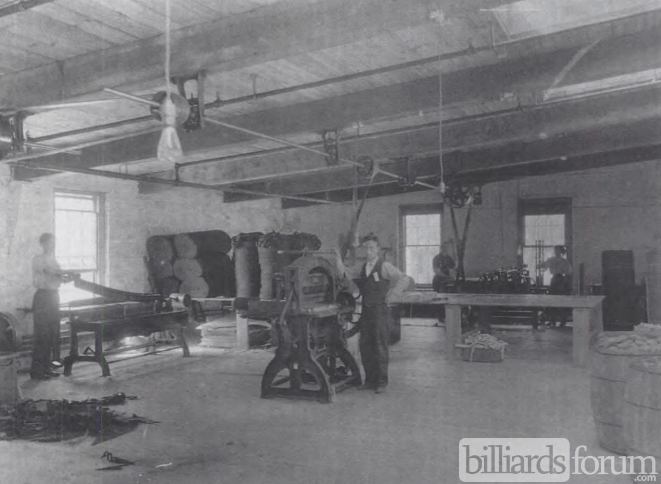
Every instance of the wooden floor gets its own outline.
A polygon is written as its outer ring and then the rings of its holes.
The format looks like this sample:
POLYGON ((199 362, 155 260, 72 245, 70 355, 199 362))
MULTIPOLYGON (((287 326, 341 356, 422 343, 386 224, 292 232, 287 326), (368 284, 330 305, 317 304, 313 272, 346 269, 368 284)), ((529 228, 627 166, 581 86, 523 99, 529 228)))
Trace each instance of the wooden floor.
MULTIPOLYGON (((161 421, 93 447, 90 439, 54 444, 0 441, 0 483, 50 482, 80 484, 173 483, 290 484, 337 483, 419 484, 458 483, 458 443, 462 437, 565 437, 575 446, 586 445, 590 455, 610 455, 596 445, 589 400, 588 370, 571 367, 571 331, 548 330, 543 333, 510 330, 503 335, 510 343, 509 358, 498 364, 447 362, 443 353, 443 328, 434 327, 432 320, 404 320, 402 341, 391 348, 391 382, 385 395, 351 389, 338 395, 334 404, 326 405, 314 402, 259 399, 260 375, 272 355, 263 349, 232 353, 193 347, 193 357, 185 359, 175 352, 112 365, 112 378, 101 378, 98 366, 82 363, 72 377, 43 382, 22 381, 24 397, 76 399, 105 396, 119 391, 142 398, 117 409, 161 421), (135 465, 113 472, 95 472, 106 449, 117 456, 137 461, 135 465)), ((571 483, 630 483, 628 476, 572 476, 571 483)))

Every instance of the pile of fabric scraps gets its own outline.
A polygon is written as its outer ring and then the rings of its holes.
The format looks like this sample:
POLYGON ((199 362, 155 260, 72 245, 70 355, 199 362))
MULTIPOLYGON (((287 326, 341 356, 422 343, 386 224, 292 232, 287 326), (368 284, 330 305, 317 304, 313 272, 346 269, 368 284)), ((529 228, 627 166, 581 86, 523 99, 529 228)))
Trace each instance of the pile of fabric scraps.
POLYGON ((119 392, 110 396, 99 399, 90 399, 83 401, 51 400, 25 400, 13 405, 0 405, 0 440, 11 440, 20 439, 41 442, 60 442, 87 435, 95 437, 94 445, 117 437, 133 430, 143 423, 150 424, 158 422, 135 415, 128 415, 110 410, 109 406, 124 404, 128 400, 137 399, 119 392))

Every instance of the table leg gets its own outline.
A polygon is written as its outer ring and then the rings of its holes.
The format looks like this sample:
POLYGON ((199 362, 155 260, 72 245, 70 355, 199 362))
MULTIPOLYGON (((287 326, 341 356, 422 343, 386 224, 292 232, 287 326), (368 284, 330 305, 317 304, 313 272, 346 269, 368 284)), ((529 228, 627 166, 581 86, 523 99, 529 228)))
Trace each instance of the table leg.
POLYGON ((103 349, 103 335, 102 331, 95 331, 95 358, 96 360, 102 368, 102 376, 106 377, 110 376, 110 372, 108 363, 105 359, 103 349))
POLYGON ((70 324, 70 347, 69 356, 64 358, 64 370, 63 372, 64 376, 70 376, 72 371, 73 364, 78 357, 78 339, 77 328, 72 324, 70 324))
POLYGON ((249 349, 248 326, 248 318, 241 317, 238 311, 236 314, 236 322, 237 344, 237 348, 245 350, 249 349))
POLYGON ((190 357, 190 351, 187 342, 185 338, 184 329, 183 327, 180 327, 177 332, 177 337, 178 335, 179 342, 183 349, 183 356, 186 357, 190 357))
POLYGON ((461 343, 461 306, 457 305, 445 305, 445 346, 446 358, 451 359, 459 359, 459 354, 455 348, 455 344, 461 343))
POLYGON ((574 365, 582 367, 586 366, 588 361, 591 332, 590 324, 593 311, 588 308, 573 308, 573 345, 572 352, 574 365))

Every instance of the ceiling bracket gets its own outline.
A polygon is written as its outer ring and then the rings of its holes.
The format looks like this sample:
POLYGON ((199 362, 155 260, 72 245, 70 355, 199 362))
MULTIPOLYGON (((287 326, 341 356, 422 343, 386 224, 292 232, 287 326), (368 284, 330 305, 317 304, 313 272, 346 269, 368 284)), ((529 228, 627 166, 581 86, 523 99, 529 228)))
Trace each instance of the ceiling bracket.
POLYGON ((338 129, 336 128, 333 130, 325 130, 321 132, 321 136, 323 141, 324 150, 327 155, 326 160, 328 166, 337 166, 339 163, 339 140, 338 129))
POLYGON ((356 165, 356 171, 359 176, 365 178, 369 178, 373 175, 375 168, 375 161, 370 157, 365 155, 358 158, 357 161, 360 165, 356 165))
POLYGON ((185 77, 172 77, 171 80, 177 86, 179 94, 186 99, 190 107, 190 112, 189 116, 182 126, 188 132, 195 131, 204 128, 204 110, 205 106, 204 91, 204 87, 205 71, 202 70, 193 75, 185 77), (195 81, 196 85, 196 96, 191 93, 187 93, 185 88, 188 81, 195 81))
POLYGON ((398 158, 394 161, 401 163, 406 163, 406 175, 398 179, 398 183, 400 187, 408 188, 413 186, 416 184, 417 178, 416 174, 411 169, 410 157, 406 156, 407 157, 398 158))

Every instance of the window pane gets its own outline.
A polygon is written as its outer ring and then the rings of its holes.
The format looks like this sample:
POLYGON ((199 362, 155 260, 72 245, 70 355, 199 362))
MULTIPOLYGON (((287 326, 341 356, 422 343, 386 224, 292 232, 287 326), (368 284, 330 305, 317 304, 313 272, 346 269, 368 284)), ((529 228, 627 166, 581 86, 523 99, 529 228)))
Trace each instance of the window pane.
POLYGON ((529 215, 524 217, 524 244, 527 246, 533 246, 540 240, 544 246, 561 245, 566 245, 565 234, 565 216, 562 214, 555 214, 553 215, 529 215))
MULTIPOLYGON (((56 257, 64 270, 73 270, 82 272, 81 278, 95 282, 99 282, 99 263, 97 256, 99 250, 98 241, 99 222, 98 215, 99 199, 97 195, 57 193, 55 197, 55 217, 56 257)), ((77 288, 70 283, 62 286, 60 294, 62 303, 92 297, 93 295, 77 288)))
POLYGON ((96 211, 95 197, 83 195, 68 195, 56 194, 55 199, 55 210, 67 210, 90 211, 96 211))
POLYGON ((409 215, 405 216, 405 233, 407 246, 420 245, 436 245, 440 246, 440 214, 425 214, 423 215, 409 215))
POLYGON ((431 284, 433 276, 432 258, 440 252, 441 238, 441 217, 440 213, 432 213, 430 214, 413 214, 404 216, 405 241, 406 245, 404 257, 405 266, 404 271, 415 279, 416 283, 421 284, 431 284))
MULTIPOLYGON (((73 301, 94 298, 95 294, 83 290, 75 287, 73 283, 62 284, 59 291, 61 304, 65 304, 73 301)), ((97 282, 96 273, 84 273, 80 275, 82 279, 92 282, 97 282)))
POLYGON ((419 247, 407 247, 405 260, 406 272, 408 275, 412 276, 417 284, 432 284, 433 272, 432 263, 433 257, 439 253, 439 247, 435 246, 419 247))

